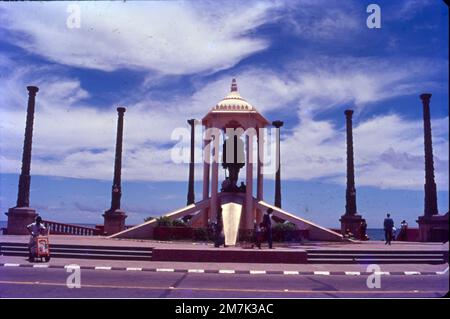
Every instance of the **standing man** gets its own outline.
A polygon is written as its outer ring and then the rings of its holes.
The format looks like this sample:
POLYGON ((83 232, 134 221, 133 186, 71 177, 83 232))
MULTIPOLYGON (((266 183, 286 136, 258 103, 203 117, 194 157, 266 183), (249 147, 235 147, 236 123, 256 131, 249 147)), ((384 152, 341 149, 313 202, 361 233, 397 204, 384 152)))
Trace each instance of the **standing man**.
POLYGON ((386 240, 385 244, 391 245, 393 229, 394 227, 394 223, 393 219, 390 218, 390 214, 388 213, 386 218, 384 220, 384 224, 385 240, 386 240))
POLYGON ((263 223, 266 230, 267 237, 269 248, 270 249, 272 249, 272 230, 271 225, 272 221, 271 221, 273 210, 272 208, 268 208, 266 212, 263 217, 263 223))
POLYGON ((36 238, 37 237, 47 230, 43 223, 42 222, 42 218, 39 216, 37 216, 34 223, 31 224, 27 226, 27 229, 31 236, 29 242, 28 249, 29 247, 29 261, 31 262, 33 261, 36 254, 37 247, 36 238))

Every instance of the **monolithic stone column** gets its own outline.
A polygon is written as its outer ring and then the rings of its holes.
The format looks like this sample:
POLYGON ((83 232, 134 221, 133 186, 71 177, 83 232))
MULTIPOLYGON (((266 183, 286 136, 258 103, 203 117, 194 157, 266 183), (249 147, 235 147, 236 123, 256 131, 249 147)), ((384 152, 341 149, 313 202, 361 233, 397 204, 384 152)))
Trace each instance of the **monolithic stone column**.
POLYGON ((19 178, 17 202, 16 203, 16 207, 9 209, 7 214, 8 218, 7 233, 10 234, 28 234, 26 227, 28 224, 32 223, 37 215, 34 209, 29 207, 30 179, 31 159, 32 143, 33 127, 35 107, 35 99, 36 93, 40 90, 35 86, 27 86, 28 94, 28 100, 27 115, 25 133, 23 151, 21 173, 19 178))
POLYGON ((212 154, 211 181, 211 203, 210 207, 209 218, 213 221, 217 221, 217 212, 219 203, 218 202, 218 181, 219 159, 219 140, 218 142, 219 136, 215 134, 213 142, 214 146, 212 154))
POLYGON ((346 206, 345 215, 349 216, 353 216, 357 214, 356 199, 355 177, 354 172, 354 158, 353 145, 352 122, 352 118, 353 110, 346 110, 345 113, 346 119, 347 141, 347 177, 346 200, 346 206))
POLYGON ((357 215, 356 198, 355 178, 354 167, 353 137, 352 130, 352 120, 353 110, 347 110, 344 112, 346 117, 347 153, 347 178, 346 199, 345 214, 340 218, 341 224, 341 230, 344 234, 348 228, 355 235, 359 234, 359 226, 361 222, 361 216, 357 215))
MULTIPOLYGON (((209 198, 209 193, 210 171, 211 152, 210 148, 211 146, 211 141, 206 138, 204 138, 203 143, 203 190, 202 188, 203 195, 202 193, 203 200, 205 200, 209 198)), ((208 227, 209 212, 208 214, 209 208, 205 208, 202 212, 203 219, 202 223, 204 227, 208 227)))
MULTIPOLYGON (((259 129, 258 131, 257 138, 257 149, 258 153, 257 156, 258 160, 257 165, 257 200, 259 201, 263 200, 263 174, 264 152, 264 144, 265 138, 263 129, 259 129)), ((263 221, 262 220, 262 213, 260 209, 256 209, 256 217, 255 219, 258 224, 263 221)))
POLYGON ((430 108, 429 104, 430 102, 431 94, 424 93, 420 95, 423 105, 424 138, 425 164, 425 186, 424 184, 425 195, 424 216, 432 216, 438 214, 437 199, 437 195, 435 179, 434 172, 434 165, 432 143, 432 135, 430 115, 430 108))
POLYGON ((187 205, 193 204, 195 203, 194 182, 194 164, 195 158, 194 154, 195 140, 195 123, 196 123, 195 119, 191 119, 187 121, 188 123, 191 127, 191 133, 190 154, 189 175, 188 189, 187 200, 187 205))
POLYGON ((244 229, 253 229, 253 222, 255 218, 254 214, 253 205, 253 158, 254 160, 253 153, 253 136, 250 134, 246 134, 246 186, 245 209, 245 224, 244 229))
POLYGON ((437 194, 434 172, 434 167, 432 143, 432 135, 430 115, 430 102, 431 94, 425 93, 420 95, 420 99, 422 100, 423 108, 424 134, 425 169, 425 183, 424 188, 425 194, 424 211, 424 215, 419 217, 417 221, 419 225, 419 239, 422 241, 429 241, 444 242, 449 240, 449 215, 448 211, 445 215, 438 215, 437 194))
POLYGON ((107 235, 110 235, 121 231, 125 229, 125 223, 126 213, 120 209, 121 193, 121 178, 122 156, 123 125, 124 114, 126 110, 124 107, 117 107, 118 116, 115 157, 114 176, 112 190, 111 208, 107 211, 105 211, 104 218, 104 230, 107 235))
POLYGON ((281 164, 280 143, 280 128, 283 126, 284 122, 282 121, 273 121, 272 124, 277 129, 276 135, 277 133, 276 142, 276 166, 275 189, 275 197, 274 206, 281 208, 281 164))

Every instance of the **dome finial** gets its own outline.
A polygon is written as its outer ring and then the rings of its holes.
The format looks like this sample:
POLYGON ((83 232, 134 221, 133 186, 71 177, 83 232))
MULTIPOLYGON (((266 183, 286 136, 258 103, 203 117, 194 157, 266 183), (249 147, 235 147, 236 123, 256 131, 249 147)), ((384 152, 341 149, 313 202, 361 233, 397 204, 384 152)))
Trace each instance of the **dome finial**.
POLYGON ((236 79, 234 78, 232 79, 231 88, 231 92, 236 92, 238 91, 237 86, 236 79))

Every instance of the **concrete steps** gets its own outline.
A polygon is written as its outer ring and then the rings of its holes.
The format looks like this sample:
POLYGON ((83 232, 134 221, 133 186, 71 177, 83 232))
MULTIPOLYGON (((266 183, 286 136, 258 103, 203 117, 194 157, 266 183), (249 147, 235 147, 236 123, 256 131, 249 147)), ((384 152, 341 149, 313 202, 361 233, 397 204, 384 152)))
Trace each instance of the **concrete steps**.
POLYGON ((372 250, 361 251, 325 250, 307 250, 308 263, 319 263, 334 264, 338 263, 342 264, 347 263, 378 264, 386 263, 433 264, 440 264, 448 262, 448 252, 442 251, 384 251, 380 250, 376 251, 372 250))
MULTIPOLYGON (((112 246, 75 245, 50 244, 51 258, 65 258, 88 259, 126 260, 134 260, 147 261, 152 259, 153 248, 149 247, 134 247, 112 246)), ((0 243, 0 255, 9 256, 28 256, 28 245, 24 243, 0 243)))

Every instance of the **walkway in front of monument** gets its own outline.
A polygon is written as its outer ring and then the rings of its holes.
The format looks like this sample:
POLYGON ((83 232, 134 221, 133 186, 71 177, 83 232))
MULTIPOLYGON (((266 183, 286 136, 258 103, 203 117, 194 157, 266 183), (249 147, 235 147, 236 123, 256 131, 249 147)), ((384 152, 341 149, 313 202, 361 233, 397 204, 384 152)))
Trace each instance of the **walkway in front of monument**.
MULTIPOLYGON (((275 297, 280 298, 325 297, 436 297, 444 295, 448 290, 449 275, 448 264, 381 264, 368 270, 368 264, 298 264, 168 262, 158 261, 73 259, 55 258, 48 263, 29 263, 24 256, 0 256, 0 297, 102 297, 147 298, 235 298, 258 297, 262 298, 275 297), (81 280, 81 289, 69 289, 66 284, 69 273, 66 266, 74 264, 80 266, 81 280), (369 288, 367 283, 376 281, 374 275, 379 277, 380 288, 369 288)), ((103 238, 93 238, 66 236, 51 236, 51 243, 66 243, 75 241, 79 244, 97 244, 117 246, 136 246, 145 247, 159 245, 165 246, 211 248, 210 245, 194 245, 190 243, 160 243, 153 241, 108 240, 103 238)), ((407 249, 434 250, 437 244, 397 243, 390 247, 385 247, 380 241, 360 244, 323 243, 319 244, 310 243, 308 247, 316 247, 334 249, 338 248, 353 249, 369 247, 373 249, 407 249)), ((0 236, 0 242, 10 241, 27 240, 27 236, 0 236)), ((274 250, 296 249, 278 247, 274 250)))

